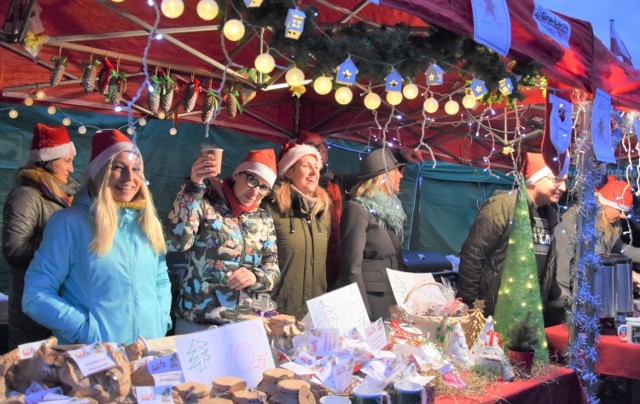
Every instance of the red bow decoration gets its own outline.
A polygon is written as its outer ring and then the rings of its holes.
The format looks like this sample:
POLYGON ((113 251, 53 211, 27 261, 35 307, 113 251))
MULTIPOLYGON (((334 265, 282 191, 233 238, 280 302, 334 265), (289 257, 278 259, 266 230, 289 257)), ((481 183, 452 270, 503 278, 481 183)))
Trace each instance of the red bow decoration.
POLYGON ((497 340, 498 345, 501 349, 503 344, 502 342, 501 335, 493 330, 488 330, 487 335, 489 338, 488 346, 494 346, 494 336, 497 340))

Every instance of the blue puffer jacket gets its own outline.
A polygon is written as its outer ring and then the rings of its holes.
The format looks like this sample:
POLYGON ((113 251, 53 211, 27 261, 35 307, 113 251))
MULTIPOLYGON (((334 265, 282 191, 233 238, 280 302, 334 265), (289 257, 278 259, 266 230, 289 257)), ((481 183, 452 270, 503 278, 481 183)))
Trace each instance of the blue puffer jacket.
POLYGON ((171 296, 170 285, 164 255, 156 255, 142 232, 138 222, 139 210, 120 208, 119 213, 119 225, 115 234, 112 249, 101 258, 88 250, 92 238, 91 207, 92 199, 86 187, 79 192, 70 208, 58 212, 52 216, 45 229, 43 240, 26 272, 23 302, 23 310, 37 322, 50 329, 62 344, 103 342, 132 343, 139 335, 148 338, 164 337, 171 324, 170 314, 171 296))

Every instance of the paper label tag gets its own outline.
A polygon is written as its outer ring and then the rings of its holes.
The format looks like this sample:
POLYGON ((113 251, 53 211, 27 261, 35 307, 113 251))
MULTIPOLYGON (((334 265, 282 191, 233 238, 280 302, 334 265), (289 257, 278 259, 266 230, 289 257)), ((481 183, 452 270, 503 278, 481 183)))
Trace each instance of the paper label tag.
POLYGON ((168 372, 159 373, 155 374, 152 374, 153 379, 156 386, 174 386, 180 384, 184 382, 183 371, 170 371, 168 372))
POLYGON ((339 348, 340 339, 339 330, 337 329, 312 329, 309 336, 308 345, 309 353, 316 356, 323 356, 330 355, 339 348))
POLYGON ((367 342, 372 348, 377 349, 381 349, 388 345, 388 340, 386 335, 382 318, 380 318, 367 327, 365 329, 365 337, 367 342))
POLYGON ((84 377, 115 367, 116 363, 111 357, 106 349, 99 341, 95 343, 75 350, 68 351, 69 356, 75 361, 84 377))
POLYGON ((150 374, 155 374, 176 371, 181 371, 180 361, 176 353, 174 353, 153 360, 147 363, 147 367, 150 374))
POLYGON ((135 395, 139 403, 174 403, 171 386, 164 386, 146 387, 135 386, 135 395))
POLYGON ((44 401, 43 398, 48 394, 56 394, 61 395, 64 393, 60 387, 55 387, 50 389, 40 390, 32 393, 25 396, 25 404, 35 404, 44 401))
POLYGON ((18 348, 20 359, 29 359, 33 357, 35 353, 42 345, 46 343, 46 340, 41 340, 39 341, 33 342, 19 345, 18 348))

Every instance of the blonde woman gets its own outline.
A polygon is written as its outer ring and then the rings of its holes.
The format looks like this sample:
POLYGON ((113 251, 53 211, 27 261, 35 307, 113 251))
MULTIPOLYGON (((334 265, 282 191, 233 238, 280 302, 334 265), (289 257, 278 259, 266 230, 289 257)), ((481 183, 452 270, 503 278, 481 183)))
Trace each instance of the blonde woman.
POLYGON ((139 336, 154 338, 163 337, 171 325, 170 313, 171 295, 164 255, 166 251, 162 228, 144 178, 142 158, 130 140, 117 129, 97 132, 92 141, 91 158, 87 172, 89 180, 79 192, 70 208, 54 214, 45 230, 43 241, 27 271, 22 309, 37 322, 50 329, 62 344, 98 342, 131 343, 139 336))
POLYGON ((349 200, 344 204, 341 225, 342 284, 357 283, 371 320, 388 317, 390 305, 396 304, 386 270, 388 268, 398 270, 404 269, 401 253, 401 247, 403 236, 403 224, 406 217, 401 204, 396 196, 400 189, 400 182, 403 176, 402 169, 404 164, 398 162, 389 149, 377 149, 362 159, 360 166, 360 183, 351 190, 349 200))
POLYGON ((273 218, 276 230, 279 264, 281 273, 280 280, 274 289, 273 295, 278 305, 278 311, 302 319, 307 312, 306 301, 323 294, 327 291, 326 265, 327 251, 331 222, 331 204, 328 192, 318 185, 322 163, 322 158, 319 152, 312 146, 301 144, 284 149, 277 168, 281 182, 275 186, 272 196, 263 205, 273 218))

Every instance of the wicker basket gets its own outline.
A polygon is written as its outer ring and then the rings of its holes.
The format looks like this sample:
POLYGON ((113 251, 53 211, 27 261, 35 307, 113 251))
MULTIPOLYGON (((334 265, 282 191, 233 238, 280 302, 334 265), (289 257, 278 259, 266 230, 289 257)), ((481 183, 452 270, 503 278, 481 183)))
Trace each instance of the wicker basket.
MULTIPOLYGON (((424 336, 428 339, 434 341, 443 341, 446 334, 447 325, 452 325, 457 322, 461 325, 468 345, 472 345, 484 326, 486 321, 481 309, 473 308, 463 315, 454 317, 448 316, 439 316, 413 315, 413 325, 421 330, 424 336)), ((404 301, 405 305, 409 302, 413 294, 427 286, 438 286, 441 290, 445 286, 437 282, 424 282, 414 286, 407 294, 404 301)))

